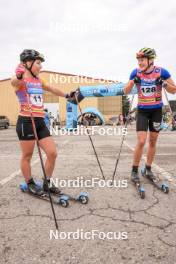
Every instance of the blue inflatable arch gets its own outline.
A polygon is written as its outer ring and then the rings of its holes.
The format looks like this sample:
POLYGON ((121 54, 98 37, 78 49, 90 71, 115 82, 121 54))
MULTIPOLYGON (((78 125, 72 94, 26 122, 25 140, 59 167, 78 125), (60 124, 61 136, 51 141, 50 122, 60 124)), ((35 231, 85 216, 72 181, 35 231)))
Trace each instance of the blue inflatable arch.
MULTIPOLYGON (((103 125, 104 122, 105 123, 104 117, 103 116, 100 111, 99 111, 94 107, 86 107, 88 108, 84 108, 82 112, 84 114, 93 114, 97 116, 103 125)), ((78 120, 81 115, 79 112, 78 118, 78 120)))
MULTIPOLYGON (((100 85, 86 86, 82 86, 76 90, 77 92, 78 103, 79 102, 81 102, 84 98, 89 97, 102 97, 115 96, 119 96, 124 95, 123 88, 124 90, 125 84, 123 83, 114 83, 112 84, 100 85)), ((67 101, 66 118, 66 127, 68 130, 72 130, 76 128, 77 128, 78 110, 77 104, 76 100, 69 100, 71 101, 67 101)), ((137 94, 137 89, 135 85, 131 92, 131 94, 137 94)))

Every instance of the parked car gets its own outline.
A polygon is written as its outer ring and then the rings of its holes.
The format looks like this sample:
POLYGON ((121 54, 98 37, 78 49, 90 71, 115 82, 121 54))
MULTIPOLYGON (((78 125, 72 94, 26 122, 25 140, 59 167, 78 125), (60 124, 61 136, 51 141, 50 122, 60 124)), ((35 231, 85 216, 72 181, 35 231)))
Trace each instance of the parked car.
POLYGON ((0 116, 0 127, 2 127, 6 129, 8 129, 9 125, 10 125, 9 120, 6 116, 0 116))

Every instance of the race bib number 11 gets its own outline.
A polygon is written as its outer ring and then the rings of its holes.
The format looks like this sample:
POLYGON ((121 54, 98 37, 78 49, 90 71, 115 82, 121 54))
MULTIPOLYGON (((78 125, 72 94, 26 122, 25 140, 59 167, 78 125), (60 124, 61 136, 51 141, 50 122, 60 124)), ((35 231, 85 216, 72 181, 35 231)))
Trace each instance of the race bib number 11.
POLYGON ((30 101, 32 105, 37 106, 39 107, 43 105, 43 98, 42 94, 30 94, 30 101))

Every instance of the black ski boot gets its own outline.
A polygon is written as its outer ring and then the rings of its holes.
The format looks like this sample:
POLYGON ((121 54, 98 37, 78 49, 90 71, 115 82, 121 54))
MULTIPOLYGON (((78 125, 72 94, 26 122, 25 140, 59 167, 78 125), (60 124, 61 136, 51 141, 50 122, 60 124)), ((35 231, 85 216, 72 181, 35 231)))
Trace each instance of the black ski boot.
POLYGON ((138 171, 136 171, 132 170, 131 174, 131 178, 132 182, 137 183, 139 183, 140 182, 139 175, 138 171))
POLYGON ((146 167, 145 168, 144 172, 147 178, 152 181, 155 182, 157 181, 157 179, 154 175, 151 169, 150 167, 150 169, 146 167))
POLYGON ((43 188, 42 188, 38 185, 37 185, 33 179, 32 177, 28 182, 27 184, 28 188, 28 191, 33 194, 36 195, 40 196, 44 194, 43 188))
POLYGON ((51 193, 56 194, 60 194, 61 192, 61 190, 57 189, 59 188, 55 186, 53 182, 51 184, 50 179, 47 179, 47 182, 44 178, 43 183, 43 188, 45 192, 48 192, 48 188, 49 189, 51 193))

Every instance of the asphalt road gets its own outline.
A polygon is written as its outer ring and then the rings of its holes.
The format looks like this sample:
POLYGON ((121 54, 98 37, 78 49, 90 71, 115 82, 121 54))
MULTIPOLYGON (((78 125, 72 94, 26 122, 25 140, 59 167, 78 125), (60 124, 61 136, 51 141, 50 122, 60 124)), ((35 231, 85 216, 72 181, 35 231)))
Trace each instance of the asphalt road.
MULTIPOLYGON (((64 192, 75 195, 82 191, 88 191, 90 200, 87 205, 71 202, 68 208, 64 208, 56 204, 55 208, 59 229, 56 233, 50 204, 24 193, 19 190, 19 185, 23 180, 19 170, 20 154, 20 148, 14 127, 7 130, 0 130, 0 208, 0 255, 2 264, 36 264, 41 263, 84 264, 95 263, 100 264, 110 263, 128 264, 137 263, 152 264, 156 263, 169 264, 176 264, 176 132, 162 132, 159 139, 156 157, 154 162, 153 171, 163 179, 168 180, 170 187, 170 193, 166 194, 157 189, 143 177, 142 183, 146 191, 146 196, 144 200, 140 198, 134 186, 130 181, 130 175, 133 152, 136 141, 135 127, 130 127, 124 143, 122 153, 115 178, 120 187, 101 187, 97 185, 90 187, 63 187, 64 192), (125 179, 128 187, 120 186, 125 179), (117 235, 110 239, 107 234, 117 235), (90 234, 89 238, 85 239, 85 234, 90 234)), ((102 177, 96 161, 88 136, 60 135, 54 137, 58 150, 58 156, 53 177, 61 180, 74 180, 81 179, 84 181, 102 177)), ((102 165, 106 178, 110 179, 112 175, 121 140, 120 136, 101 135, 97 132, 92 137, 102 165)), ((32 162, 32 170, 35 179, 42 179, 42 172, 36 149, 32 162)), ((141 164, 145 163, 145 157, 141 164)))

